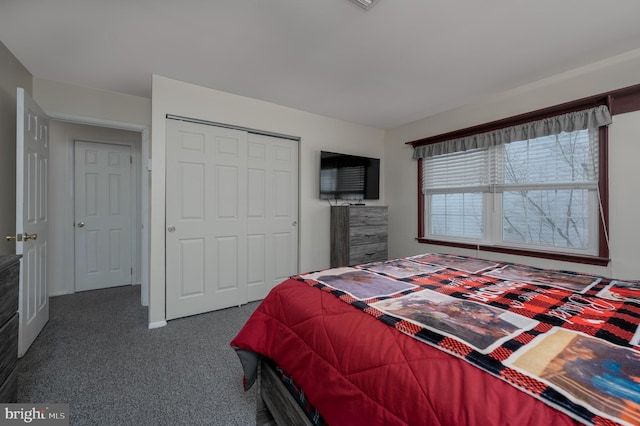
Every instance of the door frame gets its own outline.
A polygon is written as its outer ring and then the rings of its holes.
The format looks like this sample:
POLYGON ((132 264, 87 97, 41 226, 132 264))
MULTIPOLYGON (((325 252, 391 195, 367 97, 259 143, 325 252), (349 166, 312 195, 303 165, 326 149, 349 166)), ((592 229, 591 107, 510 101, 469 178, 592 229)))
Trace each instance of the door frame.
MULTIPOLYGON (((137 208, 140 212, 140 224, 142 229, 134 232, 140 239, 140 252, 133 252, 140 257, 140 270, 136 272, 137 262, 134 266, 134 276, 139 272, 141 288, 141 306, 149 306, 149 232, 150 196, 150 172, 151 168, 150 151, 150 126, 95 118, 75 115, 56 113, 48 113, 50 120, 85 125, 89 125, 141 133, 141 144, 138 150, 132 143, 133 163, 139 173, 139 186, 136 182, 136 190, 139 195, 136 200, 137 208)), ((74 150, 73 141, 70 141, 68 148, 68 155, 72 160, 74 150)), ((69 211, 69 223, 73 223, 76 218, 73 218, 74 208, 69 211)), ((102 143, 107 141, 95 141, 102 143)))

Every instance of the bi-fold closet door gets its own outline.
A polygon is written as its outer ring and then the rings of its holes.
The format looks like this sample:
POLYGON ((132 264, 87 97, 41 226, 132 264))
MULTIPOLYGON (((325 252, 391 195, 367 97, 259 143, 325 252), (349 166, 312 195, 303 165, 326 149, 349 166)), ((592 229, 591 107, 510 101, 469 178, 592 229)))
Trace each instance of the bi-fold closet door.
POLYGON ((298 258, 298 141, 217 126, 171 119, 167 119, 166 206, 166 304, 167 320, 238 305, 263 298, 278 283, 297 272, 298 258))

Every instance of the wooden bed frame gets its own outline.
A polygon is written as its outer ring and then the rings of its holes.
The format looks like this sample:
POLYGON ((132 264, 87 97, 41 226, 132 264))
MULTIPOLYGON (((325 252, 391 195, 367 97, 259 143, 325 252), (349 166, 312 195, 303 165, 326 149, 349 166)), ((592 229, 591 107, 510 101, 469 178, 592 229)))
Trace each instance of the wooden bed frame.
POLYGON ((264 361, 264 360, 260 360, 257 384, 257 399, 256 422, 256 426, 271 426, 278 425, 282 426, 291 425, 298 425, 313 426, 308 418, 272 368, 264 361))

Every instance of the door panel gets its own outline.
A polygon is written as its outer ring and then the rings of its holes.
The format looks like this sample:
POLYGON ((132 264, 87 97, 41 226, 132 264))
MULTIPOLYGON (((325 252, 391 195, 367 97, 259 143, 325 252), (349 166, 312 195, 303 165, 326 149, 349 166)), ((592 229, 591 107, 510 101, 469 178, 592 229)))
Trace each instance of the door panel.
POLYGON ((204 296, 205 292, 205 268, 206 262, 204 256, 204 239, 197 239, 183 240, 179 242, 181 247, 179 264, 182 265, 181 278, 181 291, 180 298, 191 297, 204 296))
POLYGON ((246 136, 245 132, 171 120, 167 120, 166 269, 167 320, 246 303, 246 269, 240 265, 246 264, 247 249, 246 236, 246 218, 247 202, 241 191, 246 191, 246 136))
POLYGON ((293 250, 292 243, 291 233, 286 232, 284 233, 274 233, 274 275, 273 280, 274 284, 283 280, 294 274, 296 272, 292 272, 292 266, 290 257, 293 250))
POLYGON ((74 151, 75 157, 75 240, 76 256, 75 289, 81 291, 127 285, 132 284, 132 231, 133 225, 131 191, 131 146, 80 141, 75 141, 74 151))
POLYGON ((254 277, 248 284, 248 301, 263 299, 273 287, 288 277, 297 273, 298 255, 298 142, 291 140, 256 134, 248 134, 248 153, 249 198, 248 239, 261 240, 262 244, 254 244, 249 260, 248 269, 249 276, 254 277))
MULTIPOLYGON (((216 238, 217 246, 216 266, 217 274, 217 291, 236 291, 240 288, 246 287, 238 280, 240 262, 238 250, 239 244, 238 237, 234 236, 227 236, 216 238)), ((245 298, 239 303, 246 303, 245 298)))
POLYGON ((22 255, 21 264, 19 303, 20 319, 18 356, 23 356, 49 319, 49 303, 47 281, 47 255, 48 221, 47 196, 49 141, 49 123, 47 117, 39 106, 21 88, 17 88, 16 167, 16 254, 22 255))

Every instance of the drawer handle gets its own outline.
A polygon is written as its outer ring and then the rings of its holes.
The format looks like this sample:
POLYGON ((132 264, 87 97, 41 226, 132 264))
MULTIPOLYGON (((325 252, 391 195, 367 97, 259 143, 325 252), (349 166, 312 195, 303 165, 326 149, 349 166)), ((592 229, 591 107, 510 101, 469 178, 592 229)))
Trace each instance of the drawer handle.
POLYGON ((371 252, 373 253, 365 253, 366 256, 371 256, 375 254, 376 253, 371 252))

